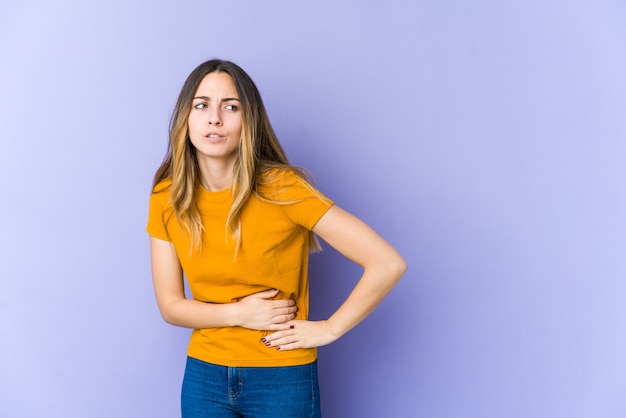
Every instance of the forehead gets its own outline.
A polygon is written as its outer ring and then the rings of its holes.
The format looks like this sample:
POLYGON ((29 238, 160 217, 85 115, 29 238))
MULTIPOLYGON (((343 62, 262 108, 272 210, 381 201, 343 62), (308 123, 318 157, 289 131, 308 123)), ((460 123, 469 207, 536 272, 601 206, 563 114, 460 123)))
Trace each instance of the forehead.
POLYGON ((233 79, 229 74, 221 72, 214 72, 206 75, 202 80, 197 88, 195 96, 218 97, 223 97, 238 98, 237 91, 233 79))

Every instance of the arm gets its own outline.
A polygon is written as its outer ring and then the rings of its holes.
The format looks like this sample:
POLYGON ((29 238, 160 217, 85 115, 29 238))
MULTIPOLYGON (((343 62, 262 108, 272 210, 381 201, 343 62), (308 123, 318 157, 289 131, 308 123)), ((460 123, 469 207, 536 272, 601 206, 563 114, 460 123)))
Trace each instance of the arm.
POLYGON ((278 295, 278 290, 269 290, 248 296, 236 303, 224 304, 212 304, 186 298, 184 292, 183 273, 176 253, 171 243, 151 236, 150 241, 153 283, 157 302, 162 316, 165 321, 173 325, 196 329, 235 326, 240 326, 252 329, 274 331, 286 328, 284 323, 294 318, 297 309, 293 300, 274 300, 268 299, 278 295))
POLYGON ((341 337, 371 313, 395 285, 406 271, 406 263, 394 248, 366 224, 354 216, 338 207, 334 206, 325 213, 312 230, 343 255, 363 267, 364 273, 350 295, 334 314, 327 321, 291 321, 287 323, 289 329, 276 332, 266 337, 264 342, 270 347, 276 347, 282 350, 288 350, 326 345, 341 337))

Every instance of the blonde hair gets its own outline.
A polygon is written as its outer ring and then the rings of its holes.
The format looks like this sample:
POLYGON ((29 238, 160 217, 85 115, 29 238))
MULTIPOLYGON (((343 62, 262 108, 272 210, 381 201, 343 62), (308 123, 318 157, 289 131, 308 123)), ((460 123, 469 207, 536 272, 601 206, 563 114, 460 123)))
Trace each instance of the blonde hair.
MULTIPOLYGON (((189 234, 192 245, 191 251, 199 251, 202 247, 202 233, 204 228, 196 203, 196 191, 199 187, 200 173, 195 150, 188 136, 188 118, 191 110, 193 98, 201 82, 207 74, 216 72, 229 74, 234 82, 239 97, 242 114, 241 139, 233 174, 232 203, 226 222, 226 232, 228 237, 228 230, 236 243, 235 258, 241 246, 241 212, 248 199, 254 194, 264 200, 269 200, 279 204, 286 204, 292 202, 280 202, 259 193, 259 189, 275 180, 277 176, 268 174, 271 170, 275 174, 284 170, 290 170, 306 181, 303 170, 290 165, 270 123, 259 92, 253 81, 243 69, 232 62, 214 59, 201 64, 190 73, 181 90, 170 123, 168 150, 163 162, 156 172, 153 181, 153 192, 160 192, 155 187, 165 179, 171 179, 170 198, 173 212, 189 234)), ((309 241, 313 251, 319 250, 320 246, 314 234, 309 232, 309 241)))

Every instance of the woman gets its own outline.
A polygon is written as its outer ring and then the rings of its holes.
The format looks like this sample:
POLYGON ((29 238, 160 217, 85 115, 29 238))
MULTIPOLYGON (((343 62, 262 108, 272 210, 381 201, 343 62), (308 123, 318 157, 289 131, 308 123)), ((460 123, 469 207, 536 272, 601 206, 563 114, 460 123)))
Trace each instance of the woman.
POLYGON ((170 324, 193 329, 181 395, 183 417, 234 416, 315 417, 320 415, 319 395, 317 379, 316 348, 335 341, 364 319, 394 286, 406 269, 405 261, 389 244, 363 222, 338 207, 309 184, 300 170, 290 166, 270 124, 259 93, 251 78, 233 62, 212 60, 199 65, 188 77, 179 96, 171 122, 169 147, 165 160, 155 175, 147 230, 150 235, 153 280, 157 302, 163 318, 170 324), (323 321, 308 321, 308 252, 319 248, 315 235, 364 268, 363 275, 347 299, 331 317, 323 321), (187 278, 193 299, 185 298, 183 277, 187 278))

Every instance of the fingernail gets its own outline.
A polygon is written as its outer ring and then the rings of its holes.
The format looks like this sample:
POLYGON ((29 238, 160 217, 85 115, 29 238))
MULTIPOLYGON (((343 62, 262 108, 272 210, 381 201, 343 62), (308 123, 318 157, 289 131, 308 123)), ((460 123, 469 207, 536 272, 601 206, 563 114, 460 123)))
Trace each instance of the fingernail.
POLYGON ((291 324, 290 329, 294 329, 295 327, 296 326, 292 325, 291 324))
POLYGON ((261 341, 265 343, 267 342, 266 338, 262 338, 262 340, 261 341))
POLYGON ((278 347, 275 348, 278 350, 280 350, 281 349, 279 345, 278 347))

